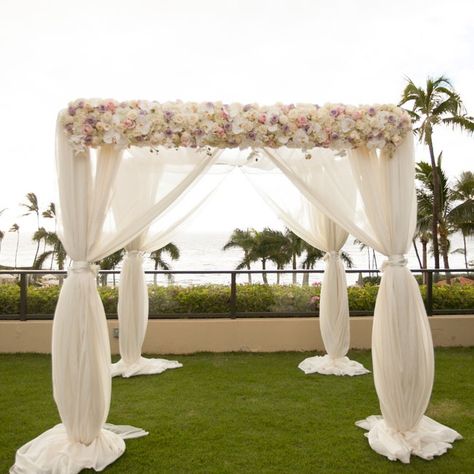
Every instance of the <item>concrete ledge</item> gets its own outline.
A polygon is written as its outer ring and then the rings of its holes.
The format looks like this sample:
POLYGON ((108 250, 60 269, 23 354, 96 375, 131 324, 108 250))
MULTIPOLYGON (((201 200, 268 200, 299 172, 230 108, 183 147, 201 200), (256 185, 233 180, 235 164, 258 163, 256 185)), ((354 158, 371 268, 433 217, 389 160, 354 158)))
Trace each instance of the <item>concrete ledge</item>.
MULTIPOLYGON (((143 353, 184 354, 204 351, 219 352, 245 351, 252 352, 299 351, 324 351, 317 318, 286 318, 280 319, 260 318, 244 319, 150 320, 143 348, 143 353)), ((27 352, 50 353, 52 321, 0 321, 0 353, 27 352)), ((429 318, 435 346, 441 347, 458 346, 474 346, 474 315, 466 315, 434 316, 429 318)), ((351 329, 351 347, 369 349, 371 345, 372 317, 355 317, 350 319, 351 329)), ((112 354, 119 353, 118 340, 112 336, 113 329, 118 327, 118 320, 108 320, 112 354)))

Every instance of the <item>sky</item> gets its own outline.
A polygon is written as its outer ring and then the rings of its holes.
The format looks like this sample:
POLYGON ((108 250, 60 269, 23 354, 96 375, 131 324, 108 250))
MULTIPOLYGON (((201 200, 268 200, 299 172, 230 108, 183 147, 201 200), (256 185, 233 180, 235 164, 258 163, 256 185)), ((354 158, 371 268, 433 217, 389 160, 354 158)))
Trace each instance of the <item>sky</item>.
MULTIPOLYGON (((23 212, 18 205, 31 190, 38 195, 41 209, 57 199, 54 154, 54 135, 56 115, 71 100, 82 97, 126 99, 257 102, 261 104, 303 102, 315 103, 338 102, 353 104, 398 103, 408 76, 422 86, 428 76, 447 75, 463 98, 467 111, 474 115, 474 4, 471 0, 408 0, 390 1, 364 0, 273 0, 133 0, 87 0, 75 1, 53 0, 0 0, 0 137, 2 141, 0 156, 0 210, 8 208, 0 218, 0 229, 5 230, 14 222, 33 228, 34 218, 19 218, 23 212)), ((274 219, 243 179, 234 172, 223 189, 218 191, 193 223, 194 228, 222 228, 272 223, 274 219), (233 212, 221 213, 231 205, 233 212)), ((463 170, 473 169, 474 138, 448 129, 435 131, 435 152, 443 150, 444 168, 452 179, 463 170)), ((427 152, 421 145, 417 150, 417 159, 427 159, 427 152)))

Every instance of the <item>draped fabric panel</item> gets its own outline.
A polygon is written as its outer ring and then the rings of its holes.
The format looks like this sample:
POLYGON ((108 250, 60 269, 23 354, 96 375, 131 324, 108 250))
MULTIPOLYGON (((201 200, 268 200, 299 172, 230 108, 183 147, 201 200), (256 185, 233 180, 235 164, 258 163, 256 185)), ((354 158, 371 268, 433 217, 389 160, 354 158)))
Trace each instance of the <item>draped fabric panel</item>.
MULTIPOLYGON (((111 393, 110 348, 104 309, 96 288, 96 267, 93 263, 122 247, 142 233, 149 225, 173 203, 175 188, 184 189, 214 161, 215 153, 205 153, 193 162, 186 174, 176 181, 171 189, 161 195, 157 202, 140 213, 139 204, 132 198, 127 219, 118 227, 111 214, 111 202, 118 191, 115 186, 118 173, 124 160, 122 150, 112 145, 101 147, 94 158, 88 151, 75 155, 60 125, 57 130, 57 161, 60 201, 60 236, 72 263, 60 294, 54 317, 52 349, 53 392, 62 423, 39 436, 19 449, 11 472, 17 474, 27 472, 76 473, 85 468, 101 470, 120 456, 125 448, 124 439, 130 436, 131 429, 134 437, 147 435, 144 430, 105 424, 109 410, 111 393)), ((133 189, 119 190, 133 196, 133 189)))
MULTIPOLYGON (((327 354, 323 356, 315 356, 306 359, 299 364, 299 368, 307 374, 318 373, 329 375, 361 375, 369 372, 361 364, 346 357, 349 348, 350 340, 349 311, 345 270, 340 258, 340 251, 347 239, 348 233, 321 212, 305 198, 291 182, 265 156, 256 161, 251 162, 241 168, 256 190, 290 230, 311 245, 326 252, 325 261, 325 270, 321 286, 319 319, 322 338, 327 354)), ((273 150, 269 153, 278 154, 278 150, 273 150)))
MULTIPOLYGON (((232 168, 228 166, 209 166, 216 161, 221 152, 215 152, 212 161, 202 162, 199 167, 194 166, 202 151, 190 149, 169 150, 161 148, 157 152, 132 147, 130 159, 124 163, 118 177, 118 189, 129 188, 134 189, 135 209, 141 207, 142 213, 161 197, 173 189, 174 197, 172 205, 138 236, 125 247, 127 251, 124 259, 119 286, 119 300, 118 307, 120 360, 112 365, 112 376, 130 377, 135 375, 158 374, 168 369, 183 367, 179 362, 158 358, 142 358, 142 347, 148 322, 148 290, 144 275, 143 260, 144 253, 162 248, 168 244, 176 231, 205 200, 232 168), (176 185, 189 172, 198 173, 192 182, 185 180, 186 186, 176 185)), ((130 207, 130 194, 122 193, 116 195, 112 205, 116 222, 120 225, 127 219, 130 207)))
POLYGON ((416 280, 406 266, 405 254, 408 250, 416 224, 416 198, 414 180, 413 138, 408 136, 392 157, 377 153, 364 147, 343 154, 317 149, 311 150, 308 157, 303 151, 279 149, 277 153, 266 150, 272 160, 313 205, 361 241, 387 256, 375 307, 372 346, 374 379, 382 414, 381 418, 370 417, 357 425, 368 429, 369 443, 373 449, 389 458, 409 462, 411 454, 427 458, 442 454, 460 434, 446 427, 441 428, 424 415, 431 395, 434 370, 433 346, 428 321, 416 280))

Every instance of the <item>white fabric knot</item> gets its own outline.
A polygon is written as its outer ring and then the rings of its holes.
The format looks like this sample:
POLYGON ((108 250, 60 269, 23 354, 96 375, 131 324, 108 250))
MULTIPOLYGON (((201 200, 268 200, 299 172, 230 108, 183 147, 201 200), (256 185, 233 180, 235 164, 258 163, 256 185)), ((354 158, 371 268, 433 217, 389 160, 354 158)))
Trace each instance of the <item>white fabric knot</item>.
POLYGON ((329 251, 331 252, 326 252, 323 258, 324 261, 327 261, 332 258, 332 259, 336 259, 340 258, 340 252, 336 251, 329 251))
POLYGON ((93 273, 94 277, 96 277, 98 273, 99 269, 99 266, 95 264, 85 261, 72 261, 71 265, 68 269, 68 276, 72 273, 84 273, 89 272, 93 273))
POLYGON ((381 269, 382 273, 388 266, 402 267, 407 265, 408 261, 405 256, 406 255, 400 254, 393 254, 395 255, 390 255, 382 264, 381 269))

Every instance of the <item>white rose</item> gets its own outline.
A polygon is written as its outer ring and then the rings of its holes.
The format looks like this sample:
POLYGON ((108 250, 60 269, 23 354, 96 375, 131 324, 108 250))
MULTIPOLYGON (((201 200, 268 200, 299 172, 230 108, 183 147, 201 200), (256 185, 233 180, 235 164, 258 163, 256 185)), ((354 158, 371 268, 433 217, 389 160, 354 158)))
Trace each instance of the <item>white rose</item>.
POLYGON ((127 118, 131 120, 136 120, 138 116, 138 115, 136 110, 129 110, 127 114, 127 118))
POLYGON ((231 117, 235 117, 239 114, 241 113, 242 105, 238 103, 232 103, 228 108, 228 112, 231 117))
POLYGON ((348 117, 345 117, 340 123, 340 128, 343 133, 346 133, 353 129, 355 124, 354 120, 348 117))

